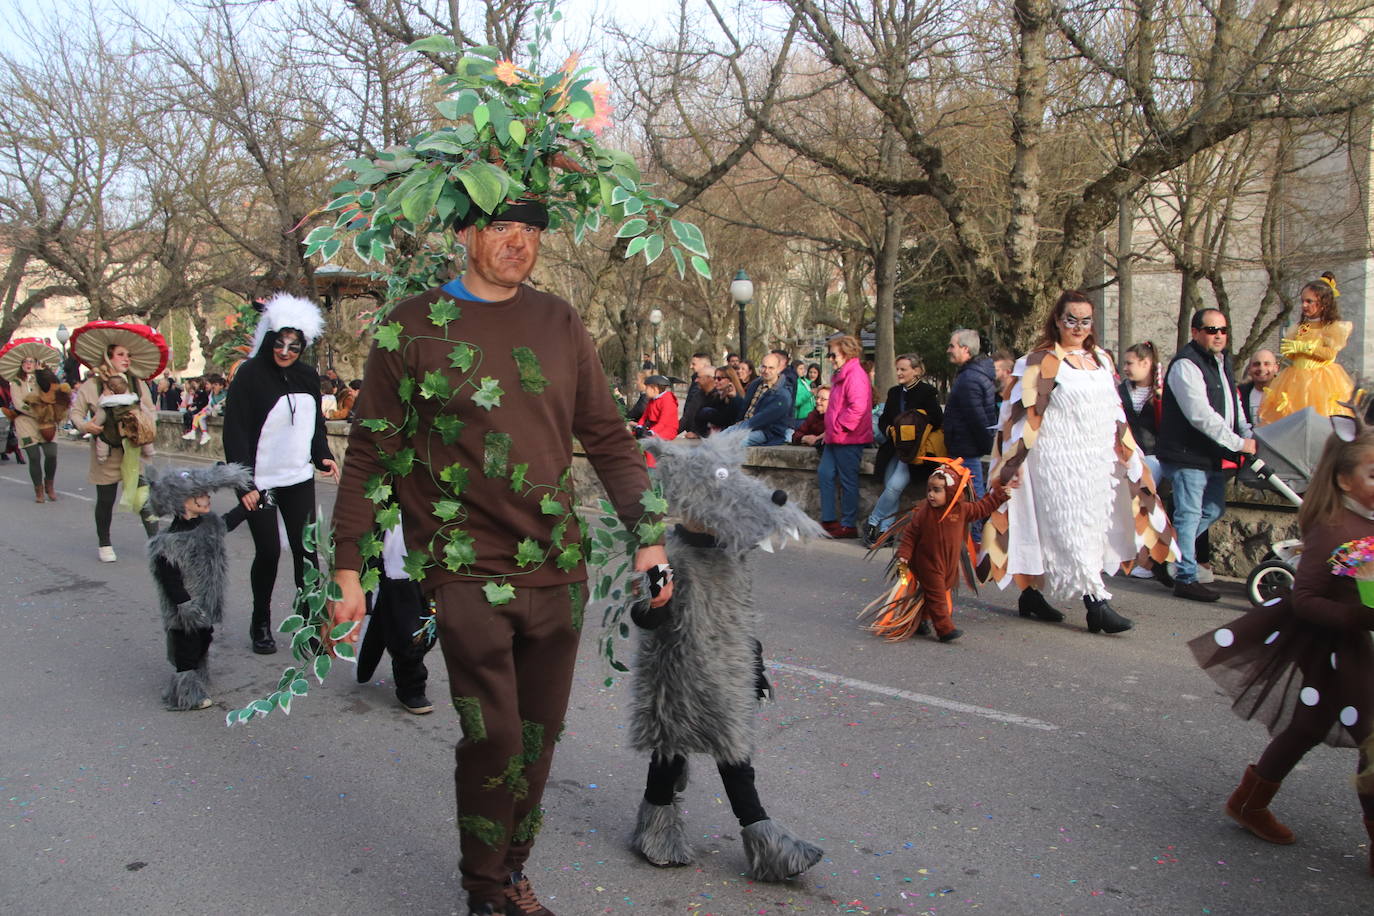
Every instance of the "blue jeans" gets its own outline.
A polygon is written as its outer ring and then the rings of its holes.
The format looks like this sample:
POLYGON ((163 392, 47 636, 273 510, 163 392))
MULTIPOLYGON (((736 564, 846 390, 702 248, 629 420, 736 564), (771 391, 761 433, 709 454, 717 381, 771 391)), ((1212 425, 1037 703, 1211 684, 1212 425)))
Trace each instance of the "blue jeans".
POLYGON ((882 531, 888 530, 895 520, 895 515, 899 507, 901 496, 910 480, 910 465, 900 460, 894 455, 889 461, 884 471, 884 488, 867 520, 869 525, 877 526, 882 531))
POLYGON ((844 445, 826 444, 818 468, 818 482, 821 500, 820 517, 822 522, 835 522, 835 493, 837 484, 840 492, 841 512, 840 524, 846 527, 854 527, 857 519, 859 496, 859 467, 865 446, 861 444, 844 445))
POLYGON ((1179 554, 1174 575, 1175 581, 1182 583, 1197 582, 1196 540, 1198 536, 1209 528, 1224 512, 1227 474, 1221 470, 1211 471, 1182 467, 1161 461, 1161 470, 1164 477, 1173 483, 1173 522, 1177 540, 1176 546, 1179 554))
MULTIPOLYGON (((986 495, 986 484, 984 467, 980 456, 961 456, 965 467, 971 472, 970 483, 974 499, 978 499, 986 495)), ((970 535, 975 543, 981 543, 981 534, 985 520, 977 520, 970 525, 970 535)))
POLYGON ((768 437, 766 431, 759 429, 751 430, 746 439, 746 445, 751 447, 764 445, 768 437))

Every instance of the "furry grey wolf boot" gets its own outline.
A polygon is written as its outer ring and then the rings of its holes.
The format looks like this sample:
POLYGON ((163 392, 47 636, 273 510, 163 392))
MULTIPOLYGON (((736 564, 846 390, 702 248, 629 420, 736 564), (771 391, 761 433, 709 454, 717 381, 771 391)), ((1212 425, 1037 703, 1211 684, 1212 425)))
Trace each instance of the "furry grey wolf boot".
POLYGON ((206 709, 213 704, 208 695, 207 671, 203 663, 195 669, 175 672, 162 696, 163 701, 168 709, 178 711, 206 709))
POLYGON ((783 827, 771 819, 764 819, 750 824, 741 830, 750 876, 756 880, 771 882, 779 882, 800 874, 817 864, 823 856, 823 849, 793 836, 783 827))
POLYGON ((688 838, 686 828, 676 801, 666 805, 656 805, 642 799, 639 809, 636 824, 630 846, 651 864, 660 867, 668 867, 688 865, 694 861, 694 850, 688 838))

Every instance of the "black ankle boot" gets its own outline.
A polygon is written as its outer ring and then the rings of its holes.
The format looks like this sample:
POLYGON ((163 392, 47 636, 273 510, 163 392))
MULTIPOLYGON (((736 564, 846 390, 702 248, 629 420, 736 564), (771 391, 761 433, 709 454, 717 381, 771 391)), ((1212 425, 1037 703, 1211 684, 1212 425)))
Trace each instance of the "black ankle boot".
POLYGON ((253 653, 258 654, 274 654, 277 650, 276 644, 269 627, 266 623, 253 623, 250 627, 250 637, 253 653))
POLYGON ((1037 589, 1027 587, 1022 591, 1018 601, 1018 608, 1020 616, 1028 618, 1034 618, 1049 622, 1062 622, 1065 618, 1064 614, 1052 606, 1037 589))
POLYGON ((1084 603, 1087 610, 1087 626, 1090 633, 1104 632, 1110 634, 1125 632, 1133 628, 1133 621, 1118 614, 1107 601, 1084 596, 1084 603))

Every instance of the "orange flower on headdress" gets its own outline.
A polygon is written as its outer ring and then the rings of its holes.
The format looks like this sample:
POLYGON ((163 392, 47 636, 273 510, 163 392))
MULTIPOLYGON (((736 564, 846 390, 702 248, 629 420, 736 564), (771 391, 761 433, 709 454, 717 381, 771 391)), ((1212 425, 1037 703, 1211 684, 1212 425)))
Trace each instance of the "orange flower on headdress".
POLYGON ((598 135, 611 123, 610 115, 614 112, 609 100, 609 86, 602 82, 592 82, 587 88, 593 99, 594 113, 591 117, 580 120, 579 125, 598 135))
POLYGON ((497 62, 493 70, 493 75, 499 80, 507 85, 514 85, 520 81, 520 71, 511 60, 502 60, 497 62))

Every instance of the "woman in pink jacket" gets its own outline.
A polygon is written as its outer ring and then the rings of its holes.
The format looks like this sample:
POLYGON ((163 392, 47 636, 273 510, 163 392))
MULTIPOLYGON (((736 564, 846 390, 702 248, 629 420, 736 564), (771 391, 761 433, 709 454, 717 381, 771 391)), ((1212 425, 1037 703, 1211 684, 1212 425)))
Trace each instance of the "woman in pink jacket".
POLYGON ((832 360, 835 371, 831 379, 831 394, 825 418, 825 447, 818 469, 821 503, 820 520, 823 527, 833 538, 857 538, 856 522, 859 505, 859 470, 863 449, 873 442, 872 425, 873 391, 871 383, 860 361, 861 345, 855 337, 846 335, 832 339, 828 345, 828 358, 832 360), (835 493, 837 483, 840 491, 841 517, 836 522, 835 493))

